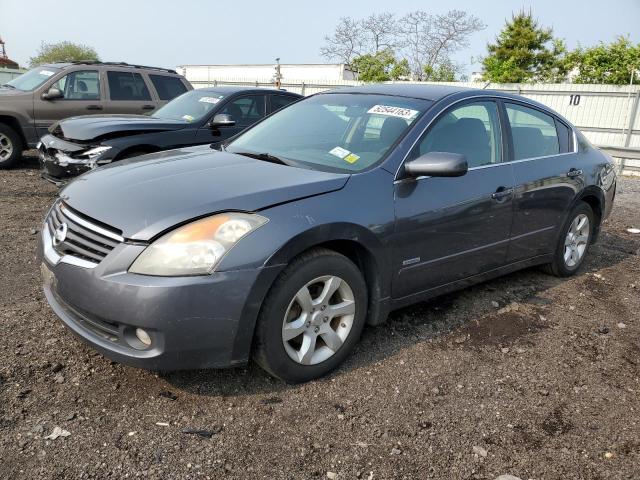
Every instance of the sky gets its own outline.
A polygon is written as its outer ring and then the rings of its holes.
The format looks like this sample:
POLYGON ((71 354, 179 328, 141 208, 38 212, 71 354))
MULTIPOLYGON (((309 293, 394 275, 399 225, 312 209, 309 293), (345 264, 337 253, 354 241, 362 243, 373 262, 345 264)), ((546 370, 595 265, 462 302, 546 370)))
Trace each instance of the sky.
POLYGON ((42 42, 51 43, 67 40, 93 46, 104 61, 119 61, 172 68, 179 65, 205 64, 271 63, 279 56, 282 63, 325 63, 319 52, 326 35, 331 34, 340 17, 347 16, 361 18, 373 13, 388 11, 400 16, 417 9, 436 14, 452 9, 464 10, 479 17, 488 27, 472 36, 470 47, 458 53, 455 58, 468 74, 481 68, 472 60, 485 54, 487 42, 493 41, 512 13, 523 9, 530 10, 543 26, 552 27, 556 36, 565 40, 570 48, 612 41, 619 35, 630 35, 632 41, 640 44, 640 0, 492 0, 488 2, 475 0, 450 0, 446 2, 429 0, 367 0, 361 1, 333 0, 227 1, 201 0, 54 0, 0 0, 0 37, 4 39, 9 57, 23 65, 35 54, 42 42))

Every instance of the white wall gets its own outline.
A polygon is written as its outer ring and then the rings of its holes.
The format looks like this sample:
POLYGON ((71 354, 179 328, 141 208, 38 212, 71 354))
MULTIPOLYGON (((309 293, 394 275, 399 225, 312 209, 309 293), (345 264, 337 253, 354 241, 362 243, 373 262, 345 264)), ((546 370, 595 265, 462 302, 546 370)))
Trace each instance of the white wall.
MULTIPOLYGON (((191 81, 231 80, 236 79, 249 79, 253 81, 270 81, 275 73, 275 64, 260 64, 256 65, 186 65, 177 67, 180 72, 191 81)), ((353 73, 345 68, 344 64, 281 64, 280 69, 283 81, 309 81, 318 82, 351 80, 355 78, 353 73)))

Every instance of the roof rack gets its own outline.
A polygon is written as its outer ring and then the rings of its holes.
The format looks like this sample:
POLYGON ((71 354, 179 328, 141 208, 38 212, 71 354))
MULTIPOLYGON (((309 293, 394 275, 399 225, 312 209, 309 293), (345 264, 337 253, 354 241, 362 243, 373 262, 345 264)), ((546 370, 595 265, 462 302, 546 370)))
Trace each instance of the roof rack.
POLYGON ((143 65, 129 64, 125 62, 106 62, 91 60, 87 60, 85 61, 78 61, 70 62, 70 64, 75 65, 109 65, 113 66, 135 68, 140 69, 144 69, 155 70, 174 74, 178 74, 175 70, 158 67, 147 66, 143 65))

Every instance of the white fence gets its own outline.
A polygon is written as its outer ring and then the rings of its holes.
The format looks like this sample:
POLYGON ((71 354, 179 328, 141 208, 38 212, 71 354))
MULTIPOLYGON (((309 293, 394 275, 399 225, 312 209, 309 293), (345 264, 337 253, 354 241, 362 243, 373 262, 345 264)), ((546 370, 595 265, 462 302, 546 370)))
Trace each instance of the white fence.
MULTIPOLYGON (((472 82, 461 83, 440 83, 475 88, 485 88, 516 93, 546 105, 563 115, 581 130, 592 143, 607 151, 617 159, 624 173, 640 174, 640 86, 591 85, 579 84, 490 84, 472 82)), ((308 95, 340 87, 361 85, 362 82, 345 80, 330 82, 326 81, 318 82, 306 80, 284 80, 281 88, 304 95, 308 95)), ((224 85, 274 87, 271 79, 239 79, 235 78, 213 79, 187 78, 196 88, 224 85)))

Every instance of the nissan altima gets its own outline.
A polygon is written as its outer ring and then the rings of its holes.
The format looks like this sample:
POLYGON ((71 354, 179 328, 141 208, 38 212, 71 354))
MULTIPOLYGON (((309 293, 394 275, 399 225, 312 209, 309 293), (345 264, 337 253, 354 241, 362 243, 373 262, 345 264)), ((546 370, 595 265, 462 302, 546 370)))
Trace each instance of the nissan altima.
POLYGON ((290 382, 309 381, 339 366, 354 348, 365 324, 381 324, 392 310, 529 266, 540 265, 561 278, 577 272, 612 208, 617 178, 610 158, 592 146, 569 121, 539 103, 508 93, 425 85, 373 85, 323 93, 306 98, 261 121, 218 149, 184 148, 127 160, 84 174, 64 189, 46 216, 40 247, 45 294, 52 309, 71 330, 106 356, 128 365, 160 370, 227 367, 253 359, 272 375, 290 382))

